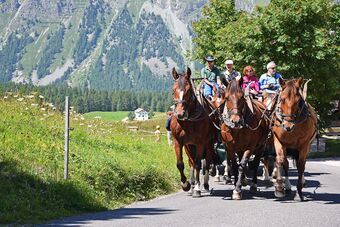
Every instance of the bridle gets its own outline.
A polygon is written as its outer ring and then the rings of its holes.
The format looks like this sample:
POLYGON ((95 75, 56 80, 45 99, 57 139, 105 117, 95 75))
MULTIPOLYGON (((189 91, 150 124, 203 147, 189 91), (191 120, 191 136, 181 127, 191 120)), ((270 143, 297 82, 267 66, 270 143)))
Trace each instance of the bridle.
POLYGON ((199 121, 205 118, 204 111, 202 107, 199 103, 196 97, 195 93, 193 89, 192 83, 190 80, 190 88, 188 92, 190 92, 190 95, 188 100, 182 99, 174 99, 173 102, 175 106, 174 111, 174 115, 178 121, 199 121), (178 116, 178 112, 176 111, 176 107, 178 104, 182 104, 186 105, 186 107, 184 111, 184 116, 183 118, 179 118, 178 116), (195 104, 194 113, 194 115, 190 115, 189 111, 190 107, 189 109, 190 104, 195 104))
POLYGON ((228 110, 227 103, 225 103, 225 107, 226 111, 223 111, 222 117, 223 121, 228 127, 233 128, 238 128, 240 129, 246 126, 244 118, 244 116, 246 112, 246 104, 244 100, 244 104, 242 109, 240 112, 240 108, 234 107, 228 110), (231 120, 230 118, 232 115, 236 115, 240 117, 240 118, 239 122, 236 123, 231 120))
POLYGON ((293 125, 291 129, 294 129, 295 125, 304 122, 308 118, 310 114, 307 107, 307 104, 304 99, 300 96, 297 112, 293 114, 284 114, 283 115, 281 106, 282 100, 281 95, 282 91, 281 91, 278 97, 277 105, 276 106, 275 110, 276 120, 280 123, 274 125, 280 127, 286 131, 287 130, 284 126, 284 122, 288 122, 292 124, 293 125), (289 118, 291 119, 286 119, 289 118))

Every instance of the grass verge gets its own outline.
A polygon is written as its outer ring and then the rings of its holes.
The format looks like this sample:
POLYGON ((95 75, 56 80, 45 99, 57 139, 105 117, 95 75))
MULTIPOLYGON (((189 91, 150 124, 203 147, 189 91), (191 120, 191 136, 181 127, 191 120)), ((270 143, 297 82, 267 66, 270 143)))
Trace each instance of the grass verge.
POLYGON ((138 123, 143 132, 130 132, 125 124, 118 122, 112 122, 97 120, 82 120, 78 114, 72 114, 70 125, 74 130, 70 132, 69 171, 69 177, 67 181, 63 180, 64 120, 60 113, 40 108, 31 101, 25 99, 21 101, 0 101, 0 174, 0 224, 35 224, 62 217, 81 213, 112 209, 137 201, 146 200, 178 190, 179 186, 179 178, 174 154, 172 150, 166 143, 164 133, 160 143, 156 143, 154 133, 148 133, 148 129, 154 129, 155 125, 164 123, 165 119, 158 119, 138 123))

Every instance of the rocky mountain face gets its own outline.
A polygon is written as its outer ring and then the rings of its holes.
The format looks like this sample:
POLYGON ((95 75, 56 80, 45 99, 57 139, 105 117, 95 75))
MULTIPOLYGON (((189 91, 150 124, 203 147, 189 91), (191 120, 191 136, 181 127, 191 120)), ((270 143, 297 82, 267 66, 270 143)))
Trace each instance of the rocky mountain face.
MULTIPOLYGON (((0 82, 31 82, 38 85, 45 85, 53 83, 67 83, 71 86, 78 86, 106 90, 163 90, 168 88, 171 82, 170 71, 173 66, 182 70, 185 66, 191 64, 186 56, 193 50, 191 22, 199 18, 201 9, 209 0, 63 0, 0 0, 0 82)), ((251 11, 255 3, 249 0, 235 2, 236 7, 251 11)))

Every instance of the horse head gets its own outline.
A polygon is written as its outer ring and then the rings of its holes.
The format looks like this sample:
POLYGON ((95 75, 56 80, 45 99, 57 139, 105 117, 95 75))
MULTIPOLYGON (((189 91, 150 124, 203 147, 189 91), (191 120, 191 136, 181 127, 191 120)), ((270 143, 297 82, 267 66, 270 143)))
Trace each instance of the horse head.
POLYGON ((173 98, 175 106, 174 110, 174 114, 177 119, 182 120, 187 120, 189 117, 189 113, 191 106, 191 102, 192 104, 195 100, 195 96, 191 81, 190 82, 191 71, 189 67, 188 67, 186 72, 181 73, 177 73, 175 68, 173 68, 172 72, 173 80, 174 78, 173 93, 173 98))
POLYGON ((218 87, 220 88, 213 87, 214 95, 211 100, 210 102, 212 105, 214 109, 216 109, 220 107, 224 104, 225 100, 225 94, 226 90, 224 88, 218 87))
POLYGON ((242 128, 244 125, 244 117, 246 109, 246 101, 244 95, 244 93, 241 87, 242 83, 242 78, 238 80, 233 80, 228 84, 225 95, 225 103, 223 112, 222 117, 224 122, 228 127, 233 128, 242 128))
POLYGON ((286 81, 280 78, 280 83, 282 91, 281 91, 276 108, 276 112, 277 119, 280 123, 280 126, 286 131, 292 131, 295 125, 302 120, 301 117, 306 111, 307 109, 305 102, 302 96, 300 91, 303 81, 303 77, 286 81))

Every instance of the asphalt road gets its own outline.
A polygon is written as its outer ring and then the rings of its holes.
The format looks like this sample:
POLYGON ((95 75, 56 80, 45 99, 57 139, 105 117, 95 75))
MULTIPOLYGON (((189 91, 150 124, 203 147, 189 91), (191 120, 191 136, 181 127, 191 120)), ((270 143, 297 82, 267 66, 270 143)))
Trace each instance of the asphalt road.
POLYGON ((243 198, 241 201, 237 201, 231 200, 233 186, 222 183, 217 183, 211 182, 212 193, 202 194, 202 198, 193 198, 185 192, 181 192, 155 199, 151 201, 136 203, 127 207, 115 210, 72 217, 54 221, 49 224, 43 226, 130 226, 169 226, 173 227, 178 226, 277 226, 340 226, 340 159, 334 160, 324 160, 308 160, 306 166, 305 177, 307 185, 303 191, 308 200, 305 202, 295 202, 293 198, 296 189, 297 177, 296 169, 290 169, 291 181, 293 188, 293 194, 281 200, 275 199, 273 186, 266 187, 263 181, 259 180, 259 190, 256 195, 252 195, 249 191, 249 186, 244 187, 243 198))

